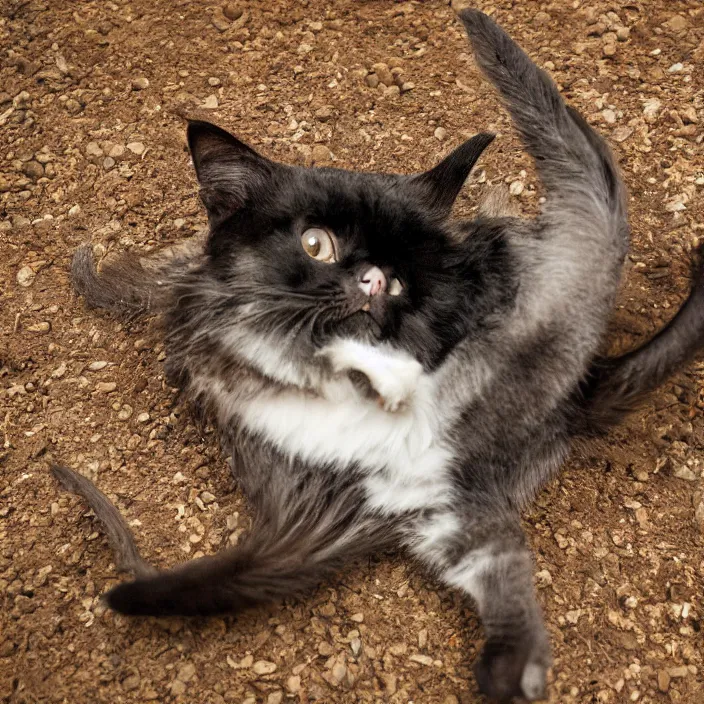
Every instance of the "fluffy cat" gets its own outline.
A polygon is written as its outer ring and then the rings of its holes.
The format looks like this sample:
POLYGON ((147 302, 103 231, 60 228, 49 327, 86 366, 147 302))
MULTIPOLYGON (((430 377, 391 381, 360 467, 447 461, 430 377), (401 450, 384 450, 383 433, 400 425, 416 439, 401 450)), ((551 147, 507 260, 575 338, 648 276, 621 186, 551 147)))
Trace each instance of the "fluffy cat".
POLYGON ((89 304, 129 315, 152 312, 164 315, 168 375, 217 426, 234 472, 257 514, 253 530, 237 547, 161 572, 143 561, 120 514, 88 480, 66 468, 53 468, 65 487, 83 496, 106 526, 120 565, 137 576, 104 596, 111 607, 124 614, 210 614, 241 609, 308 590, 347 561, 386 546, 402 546, 444 584, 461 591, 475 603, 488 639, 475 669, 481 691, 501 701, 544 697, 551 651, 532 583, 533 563, 520 523, 520 511, 556 473, 574 440, 603 433, 647 393, 691 358, 702 346, 704 290, 700 268, 689 299, 666 329, 642 347, 618 359, 599 356, 629 242, 625 190, 609 149, 582 117, 565 105, 551 79, 485 14, 467 9, 461 13, 479 65, 501 95, 549 194, 541 215, 534 222, 503 214, 493 204, 472 222, 450 221, 450 208, 473 164, 493 137, 479 134, 426 174, 407 176, 353 173, 335 169, 301 169, 271 162, 213 124, 191 122, 187 136, 210 226, 207 238, 164 256, 145 260, 125 257, 96 271, 89 248, 78 250, 73 267, 74 284, 89 304))

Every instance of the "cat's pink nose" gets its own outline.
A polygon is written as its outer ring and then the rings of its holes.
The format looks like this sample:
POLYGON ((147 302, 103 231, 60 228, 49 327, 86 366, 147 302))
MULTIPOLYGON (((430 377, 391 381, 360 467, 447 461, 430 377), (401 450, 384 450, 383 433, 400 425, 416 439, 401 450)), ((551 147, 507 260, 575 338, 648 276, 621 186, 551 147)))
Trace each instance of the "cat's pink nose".
POLYGON ((387 280, 382 270, 375 266, 371 266, 362 276, 358 285, 361 290, 368 296, 373 296, 385 291, 387 287, 387 280))

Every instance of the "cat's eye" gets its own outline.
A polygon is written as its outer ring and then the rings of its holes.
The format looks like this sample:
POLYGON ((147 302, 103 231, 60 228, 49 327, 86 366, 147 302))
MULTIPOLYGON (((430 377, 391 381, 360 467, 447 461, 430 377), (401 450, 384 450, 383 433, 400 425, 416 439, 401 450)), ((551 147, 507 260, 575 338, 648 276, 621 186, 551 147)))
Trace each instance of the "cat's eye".
POLYGON ((303 233, 301 237, 302 246, 305 252, 312 258, 318 261, 328 263, 333 263, 337 261, 337 256, 335 244, 333 237, 330 233, 321 228, 308 228, 303 233))

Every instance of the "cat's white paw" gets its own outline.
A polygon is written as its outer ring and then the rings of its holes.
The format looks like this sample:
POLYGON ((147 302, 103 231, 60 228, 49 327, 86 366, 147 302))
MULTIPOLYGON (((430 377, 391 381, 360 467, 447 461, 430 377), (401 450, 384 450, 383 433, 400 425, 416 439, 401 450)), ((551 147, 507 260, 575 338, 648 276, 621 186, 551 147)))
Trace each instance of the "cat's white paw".
POLYGON ((388 412, 397 412, 407 406, 416 390, 423 370, 421 364, 407 353, 370 345, 351 340, 341 339, 332 343, 319 353, 327 358, 334 372, 339 373, 354 371, 361 373, 368 379, 371 386, 378 396, 380 405, 388 412))

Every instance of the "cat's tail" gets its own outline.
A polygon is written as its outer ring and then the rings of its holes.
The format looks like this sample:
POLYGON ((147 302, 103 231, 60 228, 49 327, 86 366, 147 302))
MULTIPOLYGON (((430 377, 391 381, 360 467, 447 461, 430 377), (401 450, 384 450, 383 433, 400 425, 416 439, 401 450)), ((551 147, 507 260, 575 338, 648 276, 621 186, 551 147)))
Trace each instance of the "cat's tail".
POLYGON ((596 240, 617 240, 623 257, 627 248, 628 234, 626 193, 610 150, 604 141, 576 111, 565 104, 555 84, 493 20, 478 10, 466 9, 459 13, 472 45, 476 61, 487 77, 499 91, 528 151, 535 159, 536 167, 548 193, 548 200, 543 209, 543 224, 555 224, 560 232, 569 232, 570 220, 581 224, 577 230, 586 238, 593 234, 596 240))
POLYGON ((577 403, 574 424, 574 435, 589 436, 602 435, 640 405, 647 395, 694 358, 704 349, 704 245, 700 245, 696 252, 692 285, 688 298, 671 321, 649 341, 634 350, 619 357, 596 360, 593 364, 580 392, 580 397, 577 403))
POLYGON ((77 293, 83 296, 88 307, 105 309, 120 317, 133 318, 141 315, 162 312, 168 301, 173 288, 169 284, 182 273, 197 265, 202 255, 204 236, 199 236, 145 257, 129 252, 107 259, 98 270, 91 245, 83 245, 75 253, 72 261, 71 272, 72 283, 77 293))
POLYGON ((388 536, 378 534, 378 523, 372 519, 366 520, 359 515, 360 497, 353 495, 358 489, 353 483, 334 496, 324 490, 289 496, 274 515, 269 511, 267 519, 259 522, 238 546, 181 565, 171 570, 160 571, 145 562, 138 553, 131 531, 114 506, 88 479, 65 467, 53 467, 52 471, 64 488, 82 497, 105 527, 107 536, 115 552, 117 566, 135 574, 136 580, 115 586, 103 597, 110 607, 123 614, 161 616, 204 616, 238 611, 262 603, 280 600, 311 589, 342 566, 345 561, 378 547, 388 536))

